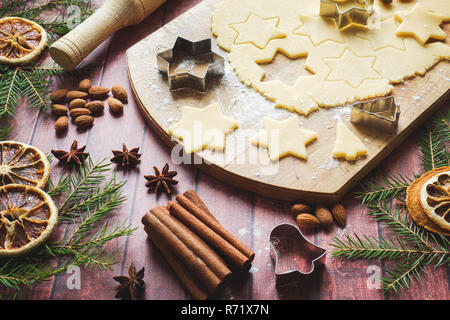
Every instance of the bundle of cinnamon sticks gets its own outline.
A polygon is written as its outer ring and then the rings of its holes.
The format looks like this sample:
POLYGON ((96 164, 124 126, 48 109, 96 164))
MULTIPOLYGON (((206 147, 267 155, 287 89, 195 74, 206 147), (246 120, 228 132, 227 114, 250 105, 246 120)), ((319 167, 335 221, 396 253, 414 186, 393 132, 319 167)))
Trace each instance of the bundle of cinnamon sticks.
POLYGON ((195 299, 203 300, 214 294, 230 279, 233 270, 249 270, 255 253, 230 233, 220 224, 194 190, 190 190, 176 197, 176 202, 170 201, 166 207, 161 206, 151 209, 142 219, 144 229, 153 243, 163 255, 182 283, 195 299))

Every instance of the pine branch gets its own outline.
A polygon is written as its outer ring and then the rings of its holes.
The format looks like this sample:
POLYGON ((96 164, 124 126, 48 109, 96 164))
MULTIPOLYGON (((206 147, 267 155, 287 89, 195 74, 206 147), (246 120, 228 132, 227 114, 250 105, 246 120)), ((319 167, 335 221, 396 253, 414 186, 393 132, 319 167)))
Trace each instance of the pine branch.
POLYGON ((385 200, 391 198, 404 198, 406 194, 406 190, 407 188, 413 180, 409 178, 402 175, 391 177, 387 177, 379 176, 372 178, 367 182, 361 183, 361 187, 362 191, 355 192, 356 197, 362 199, 362 204, 371 203, 377 203, 385 200))

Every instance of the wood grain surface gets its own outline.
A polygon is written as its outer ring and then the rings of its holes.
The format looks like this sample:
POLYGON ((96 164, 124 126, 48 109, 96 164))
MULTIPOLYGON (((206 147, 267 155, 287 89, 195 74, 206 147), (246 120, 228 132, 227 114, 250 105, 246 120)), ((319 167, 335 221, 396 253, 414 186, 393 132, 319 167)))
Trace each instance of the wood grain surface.
MULTIPOLYGON (((172 47, 178 35, 194 41, 212 37, 210 27, 211 16, 217 6, 217 0, 205 0, 195 7, 127 50, 127 58, 130 80, 137 97, 137 101, 154 132, 158 134, 165 143, 172 147, 179 142, 168 134, 168 128, 181 118, 181 106, 196 106, 203 107, 217 102, 228 116, 234 117, 239 122, 239 128, 227 136, 225 152, 213 152, 208 149, 195 153, 209 164, 197 164, 200 169, 228 183, 268 197, 285 200, 307 199, 316 203, 336 202, 352 188, 395 148, 432 113, 438 109, 450 93, 450 82, 443 81, 442 77, 450 73, 450 63, 446 61, 440 62, 426 73, 424 77, 417 77, 395 87, 393 93, 401 107, 401 114, 397 132, 391 134, 361 126, 348 124, 368 149, 368 155, 352 162, 332 158, 333 143, 336 138, 336 126, 338 119, 349 120, 351 110, 350 106, 338 108, 321 108, 307 117, 300 116, 299 120, 305 128, 313 130, 317 133, 317 139, 307 147, 308 155, 307 161, 288 156, 275 163, 270 163, 266 149, 249 144, 249 139, 261 128, 264 115, 273 118, 292 116, 291 112, 274 108, 274 104, 241 83, 227 61, 225 67, 225 76, 221 79, 211 83, 207 94, 199 94, 189 90, 172 93, 167 90, 167 79, 159 74, 156 68, 156 53, 172 47), (197 24, 190 24, 194 19, 197 24)), ((288 82, 292 76, 298 77, 302 67, 297 68, 297 63, 305 58, 291 60, 278 53, 274 62, 261 65, 271 77, 288 82), (287 74, 287 70, 291 70, 291 74, 287 74)), ((213 39, 213 50, 225 57, 229 54, 218 47, 213 39)), ((446 24, 446 29, 450 35, 450 24, 446 24)))
MULTIPOLYGON (((145 299, 190 299, 160 255, 149 242, 140 222, 141 217, 152 207, 167 203, 168 198, 164 193, 159 197, 147 192, 143 175, 153 173, 153 165, 161 167, 167 162, 177 171, 179 183, 174 192, 182 192, 191 188, 195 189, 223 225, 257 253, 251 272, 235 279, 223 297, 227 299, 448 299, 450 290, 448 269, 442 268, 429 272, 419 284, 414 283, 408 291, 402 291, 398 294, 384 294, 382 290, 368 288, 367 282, 371 268, 385 268, 379 261, 351 261, 333 258, 328 253, 325 271, 316 274, 311 279, 292 288, 281 290, 275 288, 274 267, 268 251, 268 238, 270 230, 278 223, 295 221, 289 210, 291 203, 272 200, 232 187, 188 165, 176 165, 171 162, 170 151, 146 123, 137 106, 135 98, 131 94, 122 116, 114 117, 108 111, 96 120, 93 128, 86 132, 79 132, 72 125, 66 135, 61 137, 56 136, 53 128, 54 120, 52 116, 36 109, 30 109, 25 105, 19 107, 15 129, 10 138, 32 144, 48 153, 53 148, 68 148, 74 139, 85 145, 95 160, 111 156, 111 150, 119 148, 124 141, 130 147, 139 146, 143 154, 141 164, 136 170, 118 171, 118 179, 128 180, 125 191, 128 200, 117 212, 113 220, 127 219, 131 225, 138 228, 131 237, 118 239, 109 245, 119 252, 120 261, 111 271, 81 270, 81 289, 69 290, 67 286, 68 274, 63 274, 43 283, 24 289, 21 297, 27 299, 114 299, 117 283, 111 278, 116 275, 125 274, 132 261, 138 268, 145 267, 145 299)), ((125 50, 201 1, 199 0, 170 0, 139 25, 123 29, 110 38, 89 56, 87 62, 95 62, 98 66, 91 76, 94 84, 110 87, 120 83, 131 93, 127 72, 125 50)), ((349 192, 342 200, 348 211, 348 221, 345 231, 334 226, 328 230, 305 235, 319 245, 329 249, 330 239, 345 232, 376 236, 382 232, 380 226, 372 219, 368 217, 366 209, 349 192)), ((375 173, 412 175, 420 171, 419 150, 414 132, 376 168, 375 173)), ((58 88, 65 87, 76 88, 80 77, 56 82, 51 87, 58 88)), ((55 162, 52 167, 52 176, 57 177, 61 169, 55 162)), ((63 233, 65 226, 59 226, 58 231, 63 233)), ((448 100, 442 110, 446 111, 449 104, 448 100)))

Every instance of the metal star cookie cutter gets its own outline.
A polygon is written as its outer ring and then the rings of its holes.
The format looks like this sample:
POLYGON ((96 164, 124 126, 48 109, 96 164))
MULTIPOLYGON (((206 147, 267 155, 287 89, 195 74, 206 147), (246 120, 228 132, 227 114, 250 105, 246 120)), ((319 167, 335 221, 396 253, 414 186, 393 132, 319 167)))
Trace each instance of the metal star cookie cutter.
POLYGON ((297 282, 311 275, 316 270, 325 264, 327 250, 316 245, 308 240, 297 227, 291 224, 286 223, 278 225, 272 229, 269 238, 272 258, 275 260, 275 267, 276 283, 277 287, 286 286, 297 282), (282 270, 281 261, 285 255, 295 258, 288 260, 296 266, 285 268, 288 270, 282 270), (311 266, 306 270, 302 270, 307 265, 311 266), (300 265, 303 258, 303 266, 300 265))
POLYGON ((178 36, 172 49, 167 50, 157 53, 157 69, 168 76, 169 90, 174 91, 186 88, 190 88, 203 93, 207 91, 207 87, 209 79, 216 76, 222 76, 224 73, 224 59, 220 56, 211 50, 211 38, 193 42, 178 36), (202 62, 203 66, 208 66, 198 74, 194 74, 194 68, 198 61, 202 62), (173 65, 180 61, 183 61, 174 70, 173 65))
POLYGON ((394 96, 388 96, 362 102, 356 103, 352 105, 352 111, 350 119, 352 123, 374 128, 383 131, 391 133, 397 129, 400 115, 400 106, 397 104, 394 96))
POLYGON ((346 1, 332 0, 320 0, 320 11, 319 15, 325 17, 331 18, 335 20, 337 25, 339 29, 345 28, 352 24, 367 26, 369 21, 370 16, 374 13, 373 9, 369 2, 372 3, 372 0, 354 0, 356 6, 352 7, 342 13, 338 4, 346 1))

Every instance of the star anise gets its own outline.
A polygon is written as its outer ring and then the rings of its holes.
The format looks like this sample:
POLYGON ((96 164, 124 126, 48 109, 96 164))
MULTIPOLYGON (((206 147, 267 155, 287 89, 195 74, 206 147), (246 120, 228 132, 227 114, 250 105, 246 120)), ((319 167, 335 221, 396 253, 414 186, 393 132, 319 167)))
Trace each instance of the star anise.
POLYGON ((117 293, 115 298, 118 298, 136 300, 137 294, 139 289, 145 289, 145 283, 143 279, 144 277, 144 267, 138 272, 136 272, 136 269, 133 263, 131 263, 128 273, 129 273, 129 277, 123 276, 119 276, 113 277, 114 280, 120 283, 117 293))
POLYGON ((125 168, 134 166, 139 163, 140 163, 140 160, 141 154, 137 153, 139 152, 139 147, 134 148, 130 150, 126 147, 125 143, 123 143, 123 149, 122 151, 118 150, 113 150, 114 157, 110 159, 110 161, 118 164, 125 168))
POLYGON ((169 165, 166 163, 161 172, 154 166, 155 175, 148 175, 144 176, 147 181, 146 186, 155 193, 159 192, 162 185, 167 194, 171 195, 171 185, 175 185, 179 182, 172 178, 177 175, 177 171, 169 171, 169 165))
POLYGON ((89 152, 84 152, 86 146, 79 148, 76 140, 74 140, 70 148, 70 151, 56 150, 51 150, 51 152, 56 158, 62 162, 73 165, 75 164, 79 165, 89 156, 89 152))

